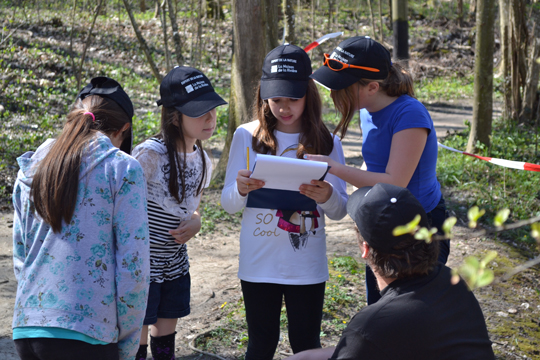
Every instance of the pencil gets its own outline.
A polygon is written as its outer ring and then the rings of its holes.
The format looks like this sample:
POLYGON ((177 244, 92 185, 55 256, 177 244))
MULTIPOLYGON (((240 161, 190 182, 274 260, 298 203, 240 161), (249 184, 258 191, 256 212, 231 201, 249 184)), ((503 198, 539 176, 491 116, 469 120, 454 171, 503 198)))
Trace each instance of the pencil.
POLYGON ((247 170, 250 170, 249 163, 249 147, 247 147, 247 170))

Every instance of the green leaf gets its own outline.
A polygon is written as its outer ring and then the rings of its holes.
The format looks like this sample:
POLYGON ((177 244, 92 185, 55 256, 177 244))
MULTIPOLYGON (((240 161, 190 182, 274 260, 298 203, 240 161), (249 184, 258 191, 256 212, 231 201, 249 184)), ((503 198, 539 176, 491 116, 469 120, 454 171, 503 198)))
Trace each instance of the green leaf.
POLYGON ((400 236, 406 234, 412 234, 416 232, 419 223, 421 219, 421 217, 418 213, 412 221, 405 225, 394 228, 393 233, 394 236, 400 236))
POLYGON ((457 218, 453 216, 448 218, 444 221, 444 222, 442 227, 446 237, 451 237, 452 230, 455 225, 457 222, 457 218))
POLYGON ((537 240, 538 241, 540 241, 540 223, 533 223, 531 226, 531 236, 537 240))
POLYGON ((506 208, 501 210, 500 210, 495 217, 494 222, 495 226, 499 227, 503 225, 507 220, 509 216, 510 212, 510 210, 506 208))
POLYGON ((102 266, 103 270, 106 271, 107 271, 107 267, 105 263, 103 263, 102 266))
POLYGON ((470 266, 476 270, 478 270, 480 267, 480 262, 476 257, 472 256, 468 256, 468 257, 464 259, 464 264, 470 266))
POLYGON ((477 288, 481 287, 486 286, 493 282, 494 278, 494 274, 492 270, 488 269, 485 269, 478 277, 475 286, 477 288))
POLYGON ((100 267, 102 263, 102 260, 98 260, 95 262, 95 266, 97 267, 100 267))
POLYGON ((498 255, 496 251, 489 251, 484 258, 480 263, 480 266, 483 268, 497 257, 497 255, 498 255))
POLYGON ((479 210, 478 206, 473 206, 473 207, 469 209, 468 213, 469 225, 470 228, 474 228, 477 226, 477 222, 479 218, 485 214, 485 210, 483 209, 479 210))

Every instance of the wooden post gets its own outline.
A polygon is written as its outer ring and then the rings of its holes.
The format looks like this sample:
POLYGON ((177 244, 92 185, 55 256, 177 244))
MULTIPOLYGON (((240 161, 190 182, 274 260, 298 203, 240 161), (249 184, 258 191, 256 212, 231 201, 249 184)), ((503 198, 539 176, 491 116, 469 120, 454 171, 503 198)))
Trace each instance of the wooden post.
POLYGON ((408 39, 408 19, 407 0, 392 0, 393 44, 393 58, 397 60, 404 60, 404 67, 408 67, 409 52, 408 39))

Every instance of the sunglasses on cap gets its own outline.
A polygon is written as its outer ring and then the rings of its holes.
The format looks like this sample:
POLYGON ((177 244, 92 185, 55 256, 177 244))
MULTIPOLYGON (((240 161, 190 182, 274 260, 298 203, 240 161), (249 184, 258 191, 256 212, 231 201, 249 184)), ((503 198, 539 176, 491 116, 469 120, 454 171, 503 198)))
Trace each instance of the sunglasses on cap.
POLYGON ((380 72, 380 70, 375 68, 361 66, 348 64, 338 60, 330 58, 329 54, 324 53, 324 59, 323 66, 325 65, 329 68, 334 71, 340 71, 345 69, 350 68, 360 69, 372 72, 380 72))

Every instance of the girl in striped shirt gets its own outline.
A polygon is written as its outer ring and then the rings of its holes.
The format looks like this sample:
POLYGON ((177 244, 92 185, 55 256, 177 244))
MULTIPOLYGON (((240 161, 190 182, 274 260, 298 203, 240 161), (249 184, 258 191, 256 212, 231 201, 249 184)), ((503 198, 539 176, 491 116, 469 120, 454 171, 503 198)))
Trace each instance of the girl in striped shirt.
POLYGON ((210 138, 216 126, 216 107, 227 103, 214 90, 208 78, 198 70, 190 67, 175 67, 163 80, 160 86, 161 99, 157 103, 163 105, 161 119, 161 132, 134 148, 134 156, 142 165, 147 183, 148 211, 150 238, 150 254, 151 280, 147 310, 143 325, 139 350, 135 360, 146 359, 147 349, 148 326, 150 325, 150 345, 154 360, 174 359, 175 330, 178 318, 188 315, 190 311, 190 284, 189 265, 186 244, 202 228, 198 209, 203 188, 208 187, 212 170, 210 159, 202 147, 201 141, 210 138))

